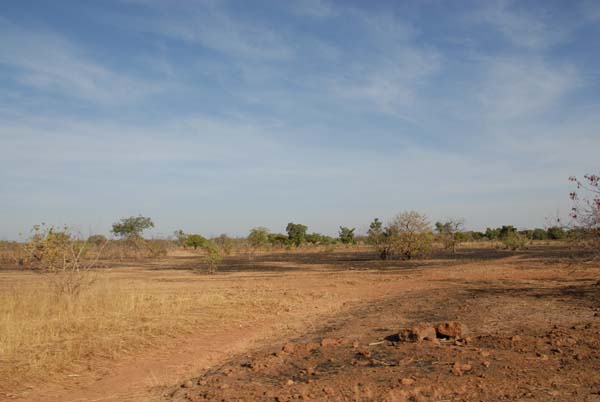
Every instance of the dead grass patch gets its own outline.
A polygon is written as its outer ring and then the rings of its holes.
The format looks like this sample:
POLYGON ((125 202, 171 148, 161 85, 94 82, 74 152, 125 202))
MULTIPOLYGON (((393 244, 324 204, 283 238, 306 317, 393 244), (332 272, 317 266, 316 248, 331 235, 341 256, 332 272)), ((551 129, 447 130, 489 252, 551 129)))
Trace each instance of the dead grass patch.
POLYGON ((250 318, 284 309, 284 305, 273 296, 269 289, 243 290, 224 292, 220 289, 209 289, 205 286, 195 289, 190 287, 168 288, 162 284, 138 281, 132 282, 112 278, 106 274, 97 277, 93 285, 75 297, 57 293, 52 284, 44 275, 29 275, 19 282, 13 282, 0 293, 0 378, 4 379, 0 387, 12 387, 25 382, 31 383, 69 369, 80 370, 93 359, 110 359, 159 345, 171 337, 194 330, 241 324, 250 318))

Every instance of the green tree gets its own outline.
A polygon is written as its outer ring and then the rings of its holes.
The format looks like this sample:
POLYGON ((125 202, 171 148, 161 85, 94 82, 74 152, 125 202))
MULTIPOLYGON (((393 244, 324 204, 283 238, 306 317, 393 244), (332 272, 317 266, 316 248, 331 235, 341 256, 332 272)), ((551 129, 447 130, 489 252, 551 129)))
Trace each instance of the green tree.
POLYGON ((533 238, 533 230, 527 229, 517 232, 527 238, 528 240, 532 240, 533 238))
POLYGON ((376 245, 380 244, 384 238, 383 223, 376 217, 371 223, 368 230, 367 235, 367 241, 369 244, 376 245))
POLYGON ((539 228, 535 228, 533 231, 532 236, 532 240, 545 240, 548 238, 546 230, 539 228))
POLYGON ((340 241, 344 244, 355 244, 356 242, 354 236, 355 227, 351 229, 347 227, 340 226, 339 233, 339 237, 340 241))
POLYGON ((485 233, 477 231, 472 231, 470 232, 471 236, 471 239, 475 241, 481 240, 485 237, 485 233))
POLYGON ((305 237, 305 241, 308 243, 316 245, 328 245, 333 244, 337 241, 336 240, 330 236, 324 235, 317 233, 310 233, 312 234, 307 234, 305 237))
POLYGON ((306 234, 308 227, 301 224, 296 224, 291 222, 286 226, 286 231, 288 235, 288 239, 290 243, 296 246, 300 246, 301 244, 305 242, 306 234))
POLYGON ((251 229, 249 235, 247 236, 247 240, 250 246, 254 249, 256 249, 267 246, 269 243, 269 230, 264 227, 256 227, 251 229))
POLYGON ((504 225, 499 229, 498 238, 501 240, 505 239, 514 233, 517 233, 517 229, 514 226, 510 225, 504 225))
POLYGON ((279 247, 283 247, 287 245, 289 240, 287 235, 280 233, 273 233, 268 235, 268 241, 271 245, 279 247))
POLYGON ((151 218, 139 215, 121 219, 120 222, 114 223, 112 226, 112 233, 124 239, 135 239, 142 238, 142 233, 146 230, 155 226, 151 218))
POLYGON ((185 246, 186 244, 187 234, 185 234, 183 230, 179 229, 179 230, 174 231, 174 235, 176 239, 176 244, 179 246, 185 246))
POLYGON ((435 222, 435 228, 438 234, 439 239, 442 241, 443 245, 446 250, 451 250, 456 253, 456 248, 460 241, 464 241, 464 236, 460 236, 464 224, 462 219, 450 219, 443 222, 435 222))
POLYGON ((527 247, 528 242, 526 237, 516 231, 508 231, 505 236, 501 238, 502 243, 504 244, 506 248, 514 251, 520 249, 527 247))
POLYGON ((191 234, 186 236, 185 243, 186 247, 193 247, 194 249, 203 248, 205 247, 208 241, 207 239, 202 236, 198 234, 191 234))
POLYGON ((566 233, 562 227, 556 226, 554 226, 547 229, 547 237, 552 240, 560 240, 565 238, 566 237, 566 233))
POLYGON ((485 235, 485 237, 489 240, 497 240, 499 237, 500 233, 500 229, 496 228, 495 229, 491 228, 486 228, 485 235))

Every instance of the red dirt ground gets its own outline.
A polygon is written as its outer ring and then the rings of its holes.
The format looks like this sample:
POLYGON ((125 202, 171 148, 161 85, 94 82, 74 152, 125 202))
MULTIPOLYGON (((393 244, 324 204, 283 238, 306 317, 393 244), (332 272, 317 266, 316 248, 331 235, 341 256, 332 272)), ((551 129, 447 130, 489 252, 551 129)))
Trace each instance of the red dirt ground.
MULTIPOLYGON (((24 397, 9 400, 50 401, 289 401, 293 400, 378 401, 600 401, 600 263, 571 257, 570 251, 551 248, 536 248, 516 253, 493 250, 463 250, 458 255, 411 262, 395 261, 381 262, 364 253, 307 254, 264 256, 253 262, 251 269, 231 260, 216 280, 224 285, 252 281, 282 290, 281 298, 295 288, 298 301, 289 311, 260 321, 249 318, 248 326, 216 329, 180 338, 167 347, 106 365, 104 375, 82 376, 74 383, 52 383, 36 387, 24 397), (397 339, 398 330, 420 323, 435 323, 449 320, 460 321, 470 332, 458 338, 404 342, 397 339), (155 382, 148 379, 160 372, 155 382)), ((161 265, 173 264, 183 269, 181 262, 173 261, 161 265)))

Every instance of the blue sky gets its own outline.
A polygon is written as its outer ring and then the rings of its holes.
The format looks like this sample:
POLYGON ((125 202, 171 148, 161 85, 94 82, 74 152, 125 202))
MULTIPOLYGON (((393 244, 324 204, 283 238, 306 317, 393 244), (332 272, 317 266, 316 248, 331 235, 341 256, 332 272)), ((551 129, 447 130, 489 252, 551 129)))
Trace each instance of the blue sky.
POLYGON ((546 218, 569 213, 569 176, 598 171, 600 136, 600 1, 337 1, 315 0, 281 1, 165 1, 161 0, 81 1, 5 1, 0 11, 0 239, 14 239, 38 222, 72 225, 75 231, 108 233, 111 224, 121 217, 140 214, 151 216, 157 225, 153 235, 170 235, 175 229, 206 234, 245 235, 251 227, 260 225, 282 232, 289 221, 307 224, 310 230, 333 234, 341 224, 364 231, 374 216, 386 220, 402 210, 416 209, 434 220, 463 216, 469 229, 511 224, 521 227, 545 226, 546 218))

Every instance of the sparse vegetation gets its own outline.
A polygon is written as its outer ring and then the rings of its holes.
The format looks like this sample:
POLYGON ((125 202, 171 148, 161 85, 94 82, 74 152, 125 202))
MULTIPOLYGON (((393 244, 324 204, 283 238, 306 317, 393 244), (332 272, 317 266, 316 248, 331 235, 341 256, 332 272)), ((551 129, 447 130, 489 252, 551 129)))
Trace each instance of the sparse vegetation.
POLYGON ((517 250, 522 249, 526 247, 528 243, 526 236, 523 235, 515 231, 509 231, 507 234, 501 237, 502 242, 506 248, 514 251, 517 250))
POLYGON ((88 272, 97 262, 100 252, 93 259, 84 259, 90 243, 74 238, 67 227, 59 228, 43 224, 34 226, 31 237, 23 247, 27 256, 25 262, 26 267, 46 273, 48 279, 52 281, 56 293, 60 295, 64 294, 70 297, 77 297, 82 290, 91 285, 94 279, 88 272))
POLYGON ((435 225, 436 230, 445 250, 451 250, 456 253, 456 248, 459 243, 467 240, 462 232, 464 225, 464 220, 460 219, 449 219, 443 222, 436 222, 435 225))
POLYGON ((218 247, 213 241, 206 241, 203 247, 207 253, 206 259, 207 269, 208 274, 212 274, 216 273, 219 264, 222 260, 222 257, 218 247))
POLYGON ((342 244, 355 244, 356 242, 354 233, 355 229, 355 228, 350 229, 350 228, 342 226, 340 226, 339 233, 339 238, 342 244))
POLYGON ((383 223, 376 217, 370 224, 369 229, 367 233, 367 242, 372 245, 379 246, 383 242, 385 238, 383 228, 383 223))
POLYGON ((248 243, 253 250, 263 247, 267 246, 269 243, 269 230, 264 227, 256 227, 251 229, 249 234, 247 238, 248 243))
POLYGON ((227 235, 226 234, 222 234, 217 237, 213 239, 214 243, 218 246, 221 251, 223 255, 227 256, 231 254, 234 248, 235 243, 234 240, 227 235))

